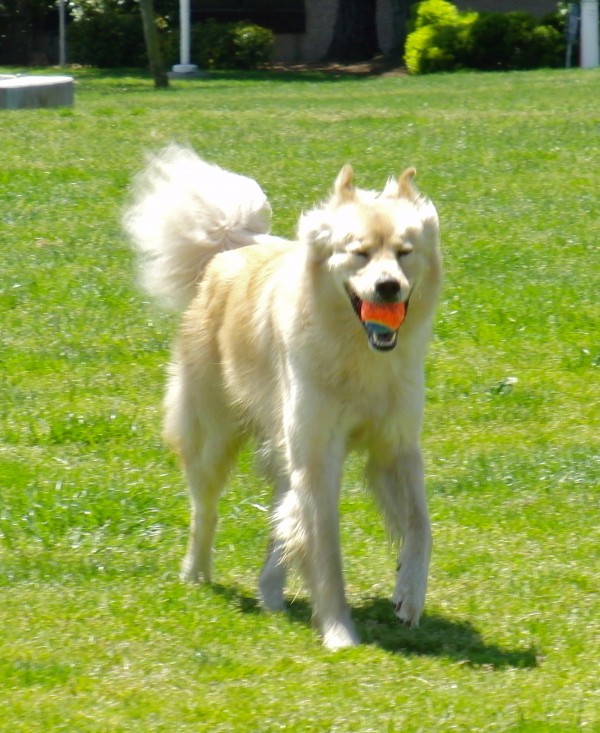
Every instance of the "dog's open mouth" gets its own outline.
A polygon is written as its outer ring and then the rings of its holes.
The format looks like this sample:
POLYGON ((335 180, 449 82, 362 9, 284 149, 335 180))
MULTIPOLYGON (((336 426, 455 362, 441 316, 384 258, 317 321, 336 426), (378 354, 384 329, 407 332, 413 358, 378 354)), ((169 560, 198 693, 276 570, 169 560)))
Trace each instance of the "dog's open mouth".
POLYGON ((399 329, 405 318, 409 302, 377 303, 360 299, 355 293, 348 289, 348 294, 355 312, 366 331, 370 347, 379 351, 389 351, 395 348, 399 329))

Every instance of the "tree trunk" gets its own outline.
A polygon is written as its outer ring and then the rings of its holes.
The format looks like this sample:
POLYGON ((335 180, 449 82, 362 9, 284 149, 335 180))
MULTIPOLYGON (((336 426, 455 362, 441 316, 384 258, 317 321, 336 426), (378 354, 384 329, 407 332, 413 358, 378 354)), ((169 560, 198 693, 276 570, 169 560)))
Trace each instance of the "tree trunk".
POLYGON ((161 52, 157 27, 156 28, 153 0, 140 0, 140 7, 143 25, 145 42, 148 59, 151 72, 154 79, 154 86, 157 88, 168 88, 169 82, 164 65, 161 52))
POLYGON ((376 24, 376 0, 339 0, 333 36, 327 55, 328 59, 343 61, 360 61, 372 59, 379 51, 376 24))

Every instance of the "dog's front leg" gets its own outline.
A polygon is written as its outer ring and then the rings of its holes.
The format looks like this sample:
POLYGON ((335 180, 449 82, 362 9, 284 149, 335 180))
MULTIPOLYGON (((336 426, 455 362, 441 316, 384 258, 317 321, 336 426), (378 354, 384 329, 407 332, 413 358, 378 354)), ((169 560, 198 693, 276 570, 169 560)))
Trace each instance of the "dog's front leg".
POLYGON ((376 494, 384 514, 389 531, 394 538, 402 539, 402 546, 398 559, 398 571, 392 600, 396 616, 408 625, 417 626, 424 606, 432 542, 430 523, 425 497, 423 462, 420 448, 414 447, 399 452, 392 463, 381 464, 371 459, 368 468, 369 482, 376 494))
POLYGON ((332 650, 359 644, 359 639, 350 616, 350 610, 346 601, 340 548, 338 507, 342 467, 345 449, 341 441, 320 442, 316 439, 314 427, 309 435, 288 445, 290 460, 290 489, 280 504, 276 513, 278 538, 284 543, 286 554, 298 564, 312 597, 315 620, 321 632, 324 646, 332 650))

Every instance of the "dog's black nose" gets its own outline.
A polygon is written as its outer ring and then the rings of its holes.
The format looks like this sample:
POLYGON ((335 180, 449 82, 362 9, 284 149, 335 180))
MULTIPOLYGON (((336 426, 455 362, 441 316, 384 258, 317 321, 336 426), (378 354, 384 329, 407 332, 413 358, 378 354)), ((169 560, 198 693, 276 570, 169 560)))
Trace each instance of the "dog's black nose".
POLYGON ((376 282, 375 289, 377 294, 383 301, 392 302, 396 300, 401 288, 400 284, 397 280, 389 278, 382 279, 376 282))

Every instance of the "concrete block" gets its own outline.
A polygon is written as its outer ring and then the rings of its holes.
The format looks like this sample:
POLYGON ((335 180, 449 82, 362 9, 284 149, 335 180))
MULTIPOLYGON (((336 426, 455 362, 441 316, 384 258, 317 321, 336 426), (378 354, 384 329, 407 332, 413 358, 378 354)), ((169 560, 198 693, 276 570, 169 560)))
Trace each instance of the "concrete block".
POLYGON ((195 65, 191 64, 176 64, 172 67, 172 71, 168 72, 167 75, 169 79, 178 80, 184 80, 205 79, 209 78, 209 74, 206 72, 200 69, 195 65))
POLYGON ((53 107, 72 106, 74 101, 74 81, 72 77, 64 76, 0 76, 0 109, 43 108, 53 107))

